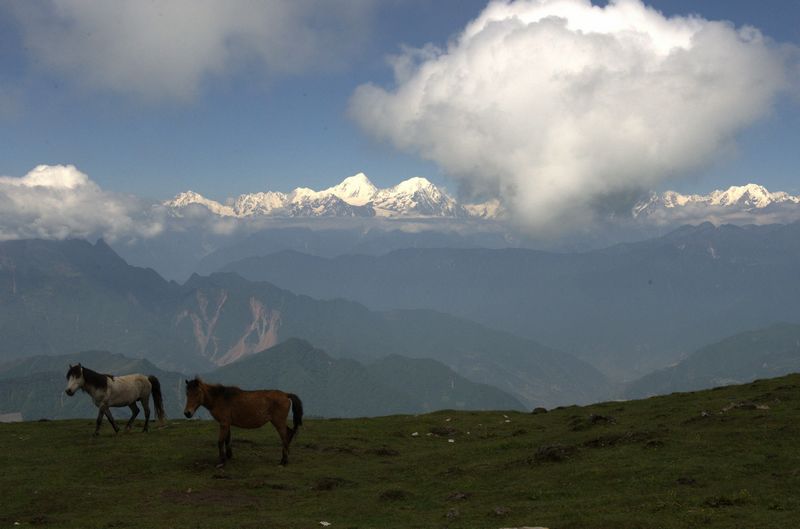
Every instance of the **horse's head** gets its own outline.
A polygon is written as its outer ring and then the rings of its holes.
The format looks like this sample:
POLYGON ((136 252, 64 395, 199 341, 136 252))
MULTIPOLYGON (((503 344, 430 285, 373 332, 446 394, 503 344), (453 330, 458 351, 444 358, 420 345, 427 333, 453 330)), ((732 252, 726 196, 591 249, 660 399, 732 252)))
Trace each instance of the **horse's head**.
POLYGON ((192 380, 186 380, 186 405, 184 411, 185 418, 191 418, 194 414, 199 406, 203 404, 203 393, 202 382, 197 376, 192 380))
POLYGON ((78 364, 74 366, 70 365, 69 369, 66 375, 67 385, 65 391, 67 395, 71 396, 79 389, 83 388, 84 384, 83 368, 79 362, 78 364))

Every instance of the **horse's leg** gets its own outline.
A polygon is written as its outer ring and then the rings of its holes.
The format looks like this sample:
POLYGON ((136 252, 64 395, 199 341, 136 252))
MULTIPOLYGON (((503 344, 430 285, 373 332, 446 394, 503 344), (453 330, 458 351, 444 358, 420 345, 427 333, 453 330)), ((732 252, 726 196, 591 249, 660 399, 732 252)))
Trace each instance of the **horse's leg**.
POLYGON ((219 461, 217 467, 221 467, 225 465, 226 460, 224 447, 225 443, 225 440, 229 438, 230 434, 230 425, 226 424, 220 423, 220 428, 218 440, 219 461))
POLYGON ((285 419, 282 421, 273 419, 272 422, 280 437, 282 444, 282 456, 280 464, 284 466, 288 464, 288 458, 290 438, 287 425, 285 419))
POLYGON ((98 415, 96 421, 96 428, 93 435, 95 436, 99 436, 99 432, 102 421, 104 414, 102 407, 98 409, 98 415))
POLYGON ((126 425, 125 430, 130 432, 132 425, 139 413, 139 409, 135 401, 128 406, 131 410, 132 414, 129 420, 126 425))
POLYGON ((231 445, 231 431, 229 428, 227 434, 225 441, 226 449, 226 455, 227 459, 231 459, 233 457, 231 445))
POLYGON ((145 414, 145 422, 143 432, 149 431, 149 427, 150 409, 148 402, 149 398, 143 398, 139 400, 141 401, 145 414))
POLYGON ((119 432, 119 428, 116 423, 112 415, 108 406, 107 405, 103 405, 101 409, 114 429, 116 434, 117 433, 119 432))

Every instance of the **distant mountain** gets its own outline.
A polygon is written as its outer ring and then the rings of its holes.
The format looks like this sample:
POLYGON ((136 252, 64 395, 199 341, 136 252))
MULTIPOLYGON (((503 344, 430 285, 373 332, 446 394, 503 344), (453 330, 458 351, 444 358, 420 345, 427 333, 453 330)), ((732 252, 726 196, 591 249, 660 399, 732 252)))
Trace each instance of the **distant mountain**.
MULTIPOLYGON (((65 394, 66 382, 65 375, 69 365, 80 363, 98 372, 114 374, 139 373, 156 376, 161 384, 167 416, 173 418, 181 417, 185 400, 183 378, 180 373, 163 371, 147 360, 131 358, 103 351, 86 351, 67 355, 49 356, 37 356, 0 363, 0 414, 20 412, 24 420, 55 419, 86 417, 96 417, 97 409, 88 396, 80 392, 70 398, 65 394)), ((116 419, 130 417, 130 411, 126 408, 113 410, 116 419)), ((156 417, 152 399, 150 399, 151 419, 156 417)))
POLYGON ((461 205, 425 178, 415 177, 406 180, 395 186, 380 190, 362 173, 344 179, 340 184, 321 191, 300 187, 288 193, 268 191, 241 195, 229 205, 224 205, 191 191, 181 193, 163 204, 179 216, 185 207, 202 206, 216 215, 230 217, 247 217, 256 215, 282 217, 444 217, 459 218, 473 216, 481 218, 495 218, 501 214, 501 209, 497 203, 461 205))
POLYGON ((440 361, 471 381, 493 385, 520 398, 527 405, 548 405, 592 401, 608 394, 608 383, 596 369, 566 353, 465 320, 430 311, 374 312, 359 304, 341 299, 321 301, 292 293, 265 282, 251 282, 233 274, 194 275, 183 285, 165 281, 152 271, 129 266, 101 241, 94 246, 83 241, 20 241, 0 243, 0 323, 4 338, 0 343, 0 359, 46 354, 63 354, 82 349, 102 348, 149 359, 167 370, 201 372, 237 361, 293 337, 305 338, 335 356, 370 361, 394 354, 414 358, 428 358, 440 361))
POLYGON ((796 321, 800 312, 800 224, 740 227, 707 223, 697 226, 686 226, 659 238, 582 253, 557 253, 520 249, 405 249, 379 256, 353 255, 328 259, 289 251, 239 261, 222 268, 252 280, 266 280, 293 291, 323 299, 339 297, 353 299, 377 310, 423 308, 454 314, 489 326, 536 339, 573 353, 622 378, 632 378, 676 362, 687 352, 748 328, 762 327, 778 321, 796 321))
POLYGON ((652 193, 649 198, 636 204, 632 210, 635 217, 651 215, 659 209, 675 209, 696 207, 738 209, 744 211, 762 210, 771 207, 785 205, 795 206, 800 205, 800 196, 793 196, 785 192, 770 192, 763 186, 751 183, 741 186, 732 186, 726 190, 716 190, 706 195, 685 195, 672 191, 667 191, 660 194, 652 193))
POLYGON ((170 332, 163 315, 170 312, 172 303, 169 293, 179 290, 178 284, 167 282, 153 270, 131 267, 101 240, 94 245, 82 240, 52 241, 36 240, 0 241, 0 336, 0 361, 11 358, 47 354, 64 354, 81 350, 113 350, 132 357, 166 358, 180 350, 180 340, 170 332))
POLYGON ((440 363, 432 360, 417 360, 396 356, 378 360, 365 366, 355 360, 334 358, 303 340, 291 339, 272 348, 237 362, 222 367, 207 375, 207 380, 236 385, 246 389, 278 388, 297 393, 303 400, 306 413, 330 417, 374 416, 401 413, 420 413, 440 409, 525 409, 516 398, 493 387, 468 381, 440 363))
POLYGON ((263 282, 249 282, 234 274, 213 274, 209 277, 193 276, 183 287, 185 304, 177 319, 177 329, 201 355, 218 365, 225 365, 292 337, 303 337, 337 357, 350 357, 366 362, 393 354, 414 358, 429 358, 442 362, 470 380, 495 386, 517 396, 528 405, 550 405, 567 402, 589 402, 608 394, 609 387, 605 377, 592 367, 568 354, 545 347, 533 341, 484 327, 475 323, 436 312, 419 310, 374 312, 359 304, 341 299, 322 301, 296 295, 263 282))
POLYGON ((652 373, 630 383, 627 387, 625 393, 626 398, 639 398, 675 392, 691 391, 726 385, 745 383, 761 378, 770 378, 800 371, 800 325, 784 323, 753 331, 743 332, 702 348, 693 353, 676 365, 652 373))
POLYGON ((246 237, 239 242, 232 242, 198 260, 193 271, 205 275, 219 271, 231 262, 249 257, 260 256, 286 250, 327 257, 334 257, 349 254, 381 255, 390 251, 407 248, 504 248, 515 241, 508 238, 504 233, 487 229, 483 230, 476 228, 462 232, 455 229, 449 230, 443 226, 427 229, 424 225, 415 231, 406 231, 390 227, 386 229, 373 228, 369 229, 313 229, 306 227, 284 227, 260 231, 246 237))

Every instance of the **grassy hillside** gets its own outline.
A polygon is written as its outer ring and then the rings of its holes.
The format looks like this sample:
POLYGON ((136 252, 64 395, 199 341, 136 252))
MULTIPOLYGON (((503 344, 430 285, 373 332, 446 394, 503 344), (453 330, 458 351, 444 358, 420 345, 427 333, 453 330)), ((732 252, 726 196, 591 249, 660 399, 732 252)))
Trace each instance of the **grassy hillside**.
POLYGON ((700 349, 674 366, 653 372, 629 384, 624 395, 629 398, 640 398, 657 394, 663 394, 679 391, 689 391, 730 384, 743 383, 760 378, 776 377, 789 373, 800 371, 800 324, 781 323, 762 329, 740 333, 700 349))
POLYGON ((491 528, 541 525, 553 529, 790 528, 800 519, 800 501, 795 493, 800 485, 800 453, 795 448, 800 429, 800 374, 722 389, 582 407, 568 407, 537 415, 509 412, 440 412, 427 415, 351 420, 308 420, 294 444, 288 468, 278 467, 279 447, 274 430, 234 431, 234 458, 225 470, 215 470, 216 425, 211 422, 175 420, 160 431, 114 435, 107 428, 99 438, 91 438, 92 421, 82 420, 0 425, 0 453, 7 454, 0 477, 0 526, 101 527, 310 528, 329 521, 332 528, 491 528))

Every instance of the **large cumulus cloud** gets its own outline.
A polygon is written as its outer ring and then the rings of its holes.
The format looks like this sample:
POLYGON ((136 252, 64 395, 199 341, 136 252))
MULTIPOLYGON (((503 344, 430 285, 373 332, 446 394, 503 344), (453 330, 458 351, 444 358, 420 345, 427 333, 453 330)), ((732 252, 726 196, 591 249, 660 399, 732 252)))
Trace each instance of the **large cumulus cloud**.
POLYGON ((268 78, 308 71, 313 68, 341 65, 361 44, 375 0, 333 0, 322 2, 310 0, 173 0, 162 2, 123 0, 92 2, 81 0, 27 0, 13 2, 11 11, 20 22, 26 45, 39 66, 67 75, 93 89, 106 89, 150 99, 188 99, 194 97, 206 78, 254 65, 268 78))
POLYGON ((0 240, 31 238, 55 238, 103 236, 111 240, 121 236, 151 237, 161 232, 162 224, 157 215, 153 215, 145 202, 133 196, 104 191, 85 174, 72 165, 40 165, 22 177, 0 177, 0 240))
POLYGON ((709 162, 731 143, 736 133, 767 114, 776 96, 787 86, 783 54, 753 27, 736 28, 728 23, 694 17, 668 17, 636 0, 614 0, 605 7, 593 6, 589 0, 528 0, 514 2, 494 1, 446 47, 408 48, 392 59, 396 85, 388 89, 371 84, 359 86, 351 100, 350 113, 366 132, 436 162, 474 195, 498 196, 516 219, 534 229, 551 230, 588 221, 599 212, 612 213, 633 204, 639 193, 709 162))

